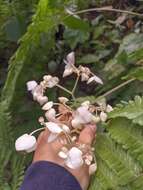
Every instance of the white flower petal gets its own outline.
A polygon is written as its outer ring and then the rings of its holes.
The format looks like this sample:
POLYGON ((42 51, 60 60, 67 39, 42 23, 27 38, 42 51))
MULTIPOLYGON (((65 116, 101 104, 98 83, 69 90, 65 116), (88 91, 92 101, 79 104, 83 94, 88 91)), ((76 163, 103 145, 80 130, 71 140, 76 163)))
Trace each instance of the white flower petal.
POLYGON ((67 125, 63 124, 62 127, 63 131, 68 132, 66 133, 70 133, 70 129, 67 125))
POLYGON ((73 147, 69 150, 68 155, 71 159, 74 159, 81 158, 83 153, 82 152, 81 150, 76 147, 73 147))
POLYGON ((72 52, 68 54, 66 58, 66 59, 68 63, 69 64, 73 64, 74 66, 75 62, 75 54, 76 53, 72 52))
POLYGON ((48 110, 45 114, 45 116, 49 121, 55 119, 56 115, 56 113, 55 109, 52 108, 48 110))
POLYGON ((37 100, 37 97, 42 96, 43 96, 43 89, 41 85, 37 85, 32 91, 33 99, 36 100, 37 100))
POLYGON ((69 69, 65 69, 63 73, 63 77, 66 77, 72 74, 73 72, 73 68, 67 68, 69 69))
POLYGON ((83 159, 79 159, 73 160, 72 158, 72 160, 69 158, 68 157, 65 163, 67 166, 68 167, 71 169, 76 169, 82 166, 84 162, 83 163, 83 159))
POLYGON ((42 110, 46 110, 46 111, 52 108, 53 106, 53 102, 51 101, 47 102, 42 108, 42 110))
POLYGON ((92 116, 93 116, 89 111, 87 107, 83 106, 82 106, 78 108, 77 111, 78 114, 82 121, 82 124, 90 123, 92 120, 92 116))
POLYGON ((34 148, 36 144, 36 138, 33 136, 26 134, 23 135, 17 139, 15 143, 15 147, 17 151, 27 151, 27 152, 34 148))
POLYGON ((59 82, 59 78, 57 77, 52 77, 50 81, 49 79, 47 86, 49 87, 47 88, 52 88, 58 84, 59 82))
POLYGON ((51 133, 48 138, 48 143, 50 143, 54 141, 58 136, 58 134, 56 133, 51 133))
POLYGON ((52 76, 50 75, 46 75, 42 78, 47 82, 52 79, 52 76))
POLYGON ((70 100, 68 98, 64 97, 60 97, 58 98, 59 102, 64 104, 68 102, 70 100))
POLYGON ((106 108, 106 112, 108 113, 112 111, 113 111, 113 110, 112 106, 108 104, 106 108))
POLYGON ((81 128, 81 125, 83 121, 78 117, 76 117, 72 120, 71 124, 72 122, 72 127, 77 128, 81 128))
POLYGON ((66 164, 69 168, 74 169, 78 168, 83 165, 83 163, 82 154, 83 154, 81 150, 80 151, 77 147, 73 147, 69 150, 67 160, 66 159, 66 164))
POLYGON ((67 154, 65 152, 61 151, 58 153, 58 155, 59 157, 65 159, 67 158, 67 154))
POLYGON ((81 76, 81 81, 88 81, 89 80, 89 76, 85 73, 82 73, 81 76))
POLYGON ((84 106, 88 109, 91 103, 89 102, 91 101, 86 100, 88 101, 84 101, 81 105, 82 106, 84 106))
POLYGON ((98 77, 95 75, 93 77, 89 78, 89 81, 88 79, 87 84, 89 84, 94 81, 98 83, 103 85, 103 81, 98 77))
POLYGON ((45 104, 48 100, 48 97, 46 96, 37 96, 37 102, 41 105, 45 104))
POLYGON ((59 134, 60 133, 63 131, 59 125, 53 122, 46 122, 45 124, 47 128, 48 128, 50 132, 59 134))
POLYGON ((26 83, 27 87, 27 90, 30 91, 34 90, 37 85, 38 85, 36 81, 32 80, 34 81, 29 81, 26 83))
POLYGON ((102 111, 100 114, 100 118, 102 122, 105 122, 106 121, 108 116, 107 115, 106 113, 102 111))

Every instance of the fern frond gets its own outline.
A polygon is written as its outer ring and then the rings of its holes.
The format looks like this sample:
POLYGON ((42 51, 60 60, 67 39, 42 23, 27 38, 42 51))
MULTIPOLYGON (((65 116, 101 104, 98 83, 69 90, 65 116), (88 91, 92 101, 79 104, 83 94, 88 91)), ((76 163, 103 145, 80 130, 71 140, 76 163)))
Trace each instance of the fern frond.
POLYGON ((109 117, 112 118, 121 117, 125 117, 131 120, 132 120, 133 123, 136 123, 140 125, 143 125, 143 97, 137 96, 136 96, 134 100, 135 101, 129 101, 128 104, 120 104, 120 106, 115 108, 110 114, 109 112, 109 117))
POLYGON ((109 134, 110 134, 112 139, 113 139, 119 144, 121 144, 124 150, 128 151, 128 152, 135 160, 139 162, 139 163, 143 168, 143 130, 138 126, 134 124, 130 121, 124 118, 116 118, 109 123, 108 128, 109 134))

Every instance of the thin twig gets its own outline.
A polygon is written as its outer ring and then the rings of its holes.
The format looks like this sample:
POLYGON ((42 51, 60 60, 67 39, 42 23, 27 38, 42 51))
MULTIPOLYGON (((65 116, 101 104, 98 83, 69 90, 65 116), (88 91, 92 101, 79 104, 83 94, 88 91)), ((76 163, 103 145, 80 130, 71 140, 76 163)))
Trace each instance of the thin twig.
POLYGON ((72 94, 73 93, 69 90, 58 84, 56 86, 66 92, 70 94, 71 96, 72 94))
POLYGON ((78 75, 76 79, 76 81, 72 90, 72 94, 74 94, 79 80, 80 76, 78 75))
POLYGON ((133 78, 131 79, 130 79, 124 82, 112 89, 100 96, 96 99, 96 101, 105 97, 109 95, 123 87, 128 84, 136 80, 137 79, 133 78))
POLYGON ((87 9, 75 12, 72 13, 68 16, 73 15, 82 14, 83 13, 96 11, 99 12, 104 11, 108 11, 122 13, 129 14, 141 17, 143 17, 143 14, 130 11, 124 10, 116 9, 109 7, 104 7, 100 8, 95 8, 87 9))

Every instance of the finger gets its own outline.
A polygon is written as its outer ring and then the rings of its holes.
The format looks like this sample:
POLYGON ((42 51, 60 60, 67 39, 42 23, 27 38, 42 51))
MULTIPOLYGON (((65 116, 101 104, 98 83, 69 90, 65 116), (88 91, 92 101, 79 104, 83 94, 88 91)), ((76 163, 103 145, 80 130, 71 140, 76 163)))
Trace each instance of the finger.
POLYGON ((96 125, 94 124, 88 124, 88 126, 87 124, 81 133, 79 137, 79 142, 85 144, 89 144, 90 146, 95 138, 96 132, 96 125))
POLYGON ((45 130, 42 132, 40 134, 37 141, 38 144, 43 142, 43 143, 47 142, 48 137, 50 134, 50 132, 46 127, 45 130))
POLYGON ((59 135, 51 144, 55 152, 59 152, 62 147, 67 144, 67 139, 65 135, 63 134, 64 135, 59 135))

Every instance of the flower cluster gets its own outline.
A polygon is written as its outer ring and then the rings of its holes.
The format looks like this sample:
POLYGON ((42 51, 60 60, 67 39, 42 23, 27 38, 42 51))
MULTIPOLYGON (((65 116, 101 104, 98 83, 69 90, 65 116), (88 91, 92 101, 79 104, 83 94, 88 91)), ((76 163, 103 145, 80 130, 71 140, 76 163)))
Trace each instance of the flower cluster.
POLYGON ((104 104, 100 102, 95 104, 91 104, 89 100, 82 103, 75 111, 69 105, 69 99, 65 97, 59 97, 57 102, 49 101, 48 97, 45 94, 46 89, 51 88, 57 87, 65 91, 75 98, 74 94, 79 78, 82 81, 86 81, 88 84, 92 82, 96 82, 103 85, 103 81, 97 76, 92 73, 88 67, 81 66, 77 67, 75 65, 75 56, 73 51, 67 55, 65 62, 65 69, 63 73, 63 78, 74 73, 77 77, 75 84, 72 91, 69 90, 59 84, 60 81, 59 78, 49 75, 45 75, 42 80, 39 84, 35 81, 31 81, 27 82, 27 90, 31 92, 34 101, 36 101, 41 105, 44 112, 44 116, 41 116, 38 120, 42 127, 36 130, 30 134, 25 134, 20 137, 16 140, 15 145, 17 151, 22 151, 31 152, 36 149, 36 138, 32 135, 36 132, 42 130, 46 128, 51 132, 47 140, 47 144, 51 142, 58 138, 63 146, 59 152, 58 156, 65 160, 65 165, 70 168, 75 169, 85 164, 89 166, 89 172, 90 174, 96 171, 97 166, 96 161, 94 154, 94 149, 84 144, 78 144, 77 140, 81 131, 82 131, 86 124, 95 124, 101 121, 104 122, 107 120, 107 113, 114 109, 109 105, 104 104))

